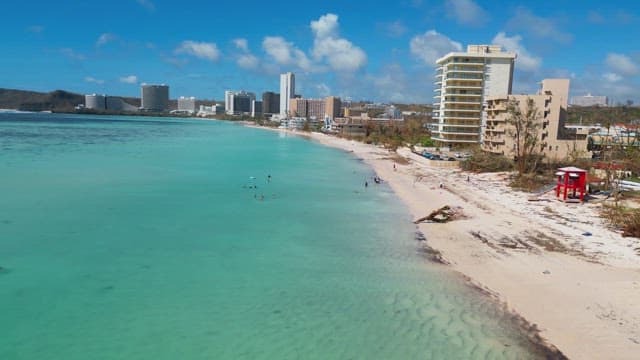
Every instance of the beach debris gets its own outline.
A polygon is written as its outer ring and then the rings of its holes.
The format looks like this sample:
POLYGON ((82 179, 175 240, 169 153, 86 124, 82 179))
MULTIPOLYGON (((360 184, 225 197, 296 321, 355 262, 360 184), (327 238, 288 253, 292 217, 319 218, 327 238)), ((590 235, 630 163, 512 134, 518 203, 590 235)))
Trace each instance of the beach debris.
POLYGON ((552 273, 548 270, 544 270, 546 271, 543 271, 543 274, 548 275, 552 273))
POLYGON ((423 243, 423 245, 421 246, 416 250, 430 261, 440 264, 445 265, 450 265, 450 261, 449 263, 443 256, 441 252, 423 243))
POLYGON ((592 236, 592 233, 590 232, 585 232, 581 234, 584 236, 592 236))
POLYGON ((427 221, 438 223, 444 223, 465 218, 461 207, 455 207, 453 208, 447 205, 433 211, 428 215, 424 217, 418 219, 413 223, 416 224, 427 221))

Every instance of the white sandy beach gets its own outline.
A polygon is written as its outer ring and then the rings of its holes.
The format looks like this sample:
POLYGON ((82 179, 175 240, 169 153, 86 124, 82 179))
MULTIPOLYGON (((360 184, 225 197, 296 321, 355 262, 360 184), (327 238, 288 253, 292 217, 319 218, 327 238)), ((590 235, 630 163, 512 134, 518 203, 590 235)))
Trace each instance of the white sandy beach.
POLYGON ((598 204, 565 204, 555 200, 552 193, 537 202, 529 202, 526 194, 513 191, 507 187, 504 174, 469 174, 456 169, 433 168, 426 159, 413 154, 407 149, 400 149, 397 154, 409 160, 407 165, 396 164, 397 170, 393 167, 395 154, 378 147, 313 132, 310 137, 325 145, 343 149, 364 160, 389 185, 417 219, 444 205, 459 206, 469 218, 444 224, 424 223, 417 225, 427 238, 428 246, 439 251, 452 268, 469 278, 471 282, 492 294, 511 311, 520 315, 540 330, 540 336, 572 359, 640 359, 640 252, 638 239, 625 238, 606 228, 597 214, 598 204), (439 182, 445 183, 445 189, 439 189, 439 182), (593 236, 584 236, 589 231, 593 236))

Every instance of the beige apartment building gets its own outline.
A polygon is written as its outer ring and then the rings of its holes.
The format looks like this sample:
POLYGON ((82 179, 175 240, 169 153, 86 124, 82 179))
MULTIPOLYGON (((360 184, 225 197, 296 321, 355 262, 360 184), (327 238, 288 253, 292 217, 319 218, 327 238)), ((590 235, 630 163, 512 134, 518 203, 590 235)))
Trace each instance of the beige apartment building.
POLYGON ((334 119, 340 117, 341 115, 341 109, 342 105, 340 97, 330 96, 325 99, 326 104, 325 107, 326 114, 330 119, 334 119))
POLYGON ((323 120, 327 115, 332 119, 339 117, 341 114, 341 101, 339 97, 330 96, 324 99, 313 99, 295 98, 290 100, 289 112, 291 116, 298 117, 304 117, 310 119, 323 120))
POLYGON ((289 112, 291 116, 298 117, 303 117, 308 119, 312 118, 315 119, 320 120, 324 119, 325 113, 325 106, 326 104, 324 99, 311 99, 295 98, 290 100, 289 112))
POLYGON ((486 98, 486 123, 483 134, 482 147, 484 151, 512 157, 516 156, 516 145, 514 135, 514 126, 507 122, 510 116, 507 107, 508 101, 512 100, 516 101, 522 112, 526 111, 528 99, 532 99, 539 113, 538 140, 540 154, 550 159, 561 160, 566 158, 573 153, 583 157, 590 157, 587 148, 587 137, 589 133, 587 129, 569 129, 565 127, 567 112, 569 89, 569 79, 544 79, 541 84, 541 88, 537 94, 531 95, 516 95, 494 96, 486 98))
POLYGON ((516 57, 516 53, 503 51, 502 47, 498 45, 469 45, 466 52, 451 52, 436 61, 437 66, 435 78, 433 123, 429 124, 433 140, 440 146, 456 146, 481 143, 482 129, 485 119, 483 112, 483 103, 486 97, 511 95, 514 64, 516 57))

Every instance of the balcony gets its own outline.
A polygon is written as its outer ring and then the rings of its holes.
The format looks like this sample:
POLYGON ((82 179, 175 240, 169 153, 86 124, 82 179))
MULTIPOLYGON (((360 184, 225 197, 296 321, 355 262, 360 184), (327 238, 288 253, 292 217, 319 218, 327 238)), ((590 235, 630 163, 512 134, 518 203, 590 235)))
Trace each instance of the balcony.
POLYGON ((466 65, 477 66, 483 66, 486 62, 482 59, 474 59, 476 60, 462 61, 455 61, 447 63, 446 62, 446 66, 457 66, 462 65, 462 66, 466 65))
POLYGON ((507 109, 507 107, 505 103, 501 103, 495 104, 490 105, 485 108, 488 111, 506 111, 507 109))
POLYGON ((471 73, 480 74, 484 73, 484 69, 472 66, 468 67, 458 66, 450 66, 447 68, 447 72, 452 73, 450 72, 461 73, 471 73))
POLYGON ((472 134, 476 135, 480 133, 479 132, 476 128, 476 130, 463 128, 458 128, 445 126, 441 132, 439 133, 446 134, 454 134, 467 135, 472 134))
POLYGON ((445 77, 448 80, 454 79, 455 80, 462 80, 466 81, 469 80, 482 81, 484 76, 480 75, 474 75, 470 74, 468 75, 456 73, 447 73, 445 77))
POLYGON ((447 113, 457 112, 460 113, 480 113, 481 111, 480 107, 475 109, 471 108, 455 108, 445 107, 444 110, 447 113))
POLYGON ((501 138, 491 138, 486 136, 483 138, 483 142, 485 143, 489 143, 490 144, 489 146, 499 145, 501 144, 505 144, 505 139, 501 138))
POLYGON ((482 97, 482 94, 480 93, 469 93, 451 92, 445 92, 445 95, 448 96, 454 96, 457 98, 463 98, 461 97, 477 100, 482 97))
POLYGON ((477 143, 480 141, 476 138, 463 138, 465 139, 459 138, 438 137, 432 137, 433 140, 437 142, 448 143, 464 143, 468 144, 477 143))
POLYGON ((475 90, 481 90, 484 88, 481 86, 475 86, 467 85, 456 83, 452 83, 448 82, 445 86, 446 89, 456 89, 475 90))
POLYGON ((450 126, 459 127, 478 128, 482 125, 479 124, 479 122, 471 122, 451 121, 446 121, 446 125, 450 126))
POLYGON ((494 117, 488 116, 486 120, 487 121, 487 125, 500 125, 506 122, 506 118, 502 117, 494 117))
POLYGON ((503 127, 495 128, 491 128, 487 127, 485 131, 486 133, 491 134, 505 134, 506 132, 506 131, 503 127))
POLYGON ((442 117, 444 119, 463 119, 461 120, 469 119, 473 119, 480 120, 480 115, 459 115, 449 114, 442 117))
POLYGON ((480 107, 480 102, 478 101, 461 100, 457 99, 453 100, 450 100, 446 98, 445 100, 445 104, 449 104, 456 105, 454 104, 463 105, 477 106, 478 111, 481 110, 480 107))

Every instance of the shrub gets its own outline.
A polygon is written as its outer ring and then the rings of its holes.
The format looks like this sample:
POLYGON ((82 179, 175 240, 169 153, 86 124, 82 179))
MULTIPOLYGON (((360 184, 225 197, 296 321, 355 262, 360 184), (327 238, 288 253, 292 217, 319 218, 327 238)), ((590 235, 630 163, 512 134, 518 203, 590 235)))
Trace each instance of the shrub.
POLYGON ((516 175, 512 180, 510 184, 511 187, 517 189, 532 192, 536 191, 553 182, 554 180, 553 178, 545 175, 531 174, 523 174, 521 175, 516 175))
POLYGON ((485 152, 479 149, 473 151, 471 156, 467 159, 460 162, 460 166, 463 170, 477 172, 489 172, 510 171, 514 169, 514 162, 501 155, 498 155, 485 152))
POLYGON ((610 222, 615 227, 622 230, 622 236, 627 237, 633 237, 640 238, 640 209, 631 209, 619 206, 605 206, 602 212, 602 216, 610 222))

